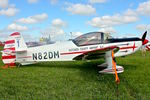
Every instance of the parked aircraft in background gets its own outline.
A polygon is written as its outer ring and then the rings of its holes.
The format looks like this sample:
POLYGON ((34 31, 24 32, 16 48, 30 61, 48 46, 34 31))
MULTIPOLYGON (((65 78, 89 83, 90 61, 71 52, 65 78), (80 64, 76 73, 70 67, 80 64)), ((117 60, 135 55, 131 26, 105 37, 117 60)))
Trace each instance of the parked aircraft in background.
POLYGON ((150 42, 149 42, 145 45, 146 49, 145 47, 146 50, 150 51, 150 42))
POLYGON ((57 42, 53 44, 43 45, 44 46, 31 47, 27 47, 26 43, 25 43, 23 38, 20 34, 19 32, 14 32, 16 33, 11 34, 7 40, 6 39, 4 49, 2 52, 2 60, 6 65, 13 66, 17 63, 24 65, 33 64, 38 62, 55 61, 69 61, 84 60, 88 60, 100 58, 105 58, 106 63, 103 64, 98 67, 106 66, 104 67, 107 67, 102 70, 98 72, 103 73, 117 74, 116 75, 116 80, 118 83, 119 79, 117 73, 122 73, 125 69, 121 66, 116 65, 114 58, 120 56, 125 56, 133 53, 140 49, 142 45, 146 44, 149 41, 145 39, 146 37, 147 32, 144 33, 142 38, 141 39, 137 37, 131 38, 107 38, 103 32, 91 32, 80 36, 76 38, 71 41, 61 42, 57 42))

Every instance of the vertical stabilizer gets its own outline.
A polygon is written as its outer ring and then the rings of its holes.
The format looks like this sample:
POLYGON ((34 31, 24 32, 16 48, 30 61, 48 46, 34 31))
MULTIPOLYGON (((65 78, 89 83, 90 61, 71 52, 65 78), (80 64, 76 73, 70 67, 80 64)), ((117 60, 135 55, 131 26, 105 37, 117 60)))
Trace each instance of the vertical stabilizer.
POLYGON ((27 47, 24 41, 22 36, 21 36, 19 32, 14 32, 16 33, 12 33, 11 36, 10 34, 7 40, 5 42, 4 50, 2 52, 2 60, 5 65, 14 66, 15 66, 16 56, 16 52, 18 51, 27 50, 27 47))

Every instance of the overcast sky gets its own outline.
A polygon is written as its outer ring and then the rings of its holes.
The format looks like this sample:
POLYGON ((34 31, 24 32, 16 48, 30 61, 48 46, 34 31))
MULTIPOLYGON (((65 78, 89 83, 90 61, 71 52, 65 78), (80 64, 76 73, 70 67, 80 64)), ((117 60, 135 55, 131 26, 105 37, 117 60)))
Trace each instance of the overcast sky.
POLYGON ((100 31, 112 33, 114 37, 140 36, 141 36, 145 30, 150 31, 150 0, 0 0, 0 40, 5 40, 10 33, 18 31, 23 35, 27 41, 32 40, 36 40, 42 36, 48 36, 50 33, 52 40, 65 40, 71 38, 70 33, 71 31, 74 37, 81 35, 81 34, 93 31, 100 31))

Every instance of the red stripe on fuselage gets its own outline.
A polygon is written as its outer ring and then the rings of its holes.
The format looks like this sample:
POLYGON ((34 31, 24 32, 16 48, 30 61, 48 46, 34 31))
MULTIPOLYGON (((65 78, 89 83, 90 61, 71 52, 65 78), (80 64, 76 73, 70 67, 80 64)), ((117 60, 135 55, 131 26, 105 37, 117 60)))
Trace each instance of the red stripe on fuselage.
POLYGON ((137 46, 135 46, 135 42, 134 42, 133 46, 124 47, 120 47, 120 50, 125 49, 133 49, 133 52, 136 47, 137 49, 137 46))
POLYGON ((121 47, 120 50, 126 49, 130 49, 137 48, 137 46, 133 47, 135 46, 129 46, 127 47, 121 47))
POLYGON ((14 55, 10 55, 8 56, 2 56, 2 59, 13 59, 17 57, 14 55))
POLYGON ((82 51, 80 52, 74 52, 62 53, 59 55, 63 55, 72 54, 78 54, 82 53, 81 54, 89 51, 82 51))
MULTIPOLYGON (((85 53, 92 52, 99 50, 105 50, 109 48, 112 49, 116 48, 118 46, 110 46, 112 47, 101 48, 93 50, 85 51, 72 52, 62 53, 59 55, 63 55, 74 54, 81 54, 85 53)), ((133 49, 133 52, 135 48, 136 48, 138 47, 134 45, 132 46, 122 47, 118 48, 121 50, 128 49, 133 49)))
POLYGON ((111 49, 117 48, 117 46, 111 46, 109 47, 101 48, 93 50, 84 51, 74 52, 63 53, 59 54, 62 55, 75 54, 83 54, 84 53, 85 54, 89 52, 94 52, 98 50, 102 50, 111 49))
POLYGON ((15 40, 9 40, 4 43, 6 44, 11 44, 15 43, 15 40))

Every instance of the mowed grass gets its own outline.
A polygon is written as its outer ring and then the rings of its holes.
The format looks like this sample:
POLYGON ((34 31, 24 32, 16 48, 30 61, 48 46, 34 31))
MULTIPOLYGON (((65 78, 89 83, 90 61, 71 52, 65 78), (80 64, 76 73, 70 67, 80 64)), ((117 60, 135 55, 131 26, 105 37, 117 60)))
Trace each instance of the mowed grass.
MULTIPOLYGON (((115 99, 135 100, 139 99, 146 100, 150 100, 150 52, 147 52, 145 57, 141 57, 141 53, 140 51, 134 54, 124 57, 117 58, 117 64, 124 66, 125 72, 119 75, 120 79, 120 83, 117 90, 117 85, 115 84, 115 80, 114 75, 103 74, 99 74, 96 65, 103 63, 104 59, 100 60, 96 60, 89 62, 82 61, 70 62, 49 62, 36 64, 28 66, 21 66, 18 68, 12 68, 4 69, 0 68, 0 99, 4 100, 5 99, 11 99, 16 100, 20 99, 22 100, 27 99, 53 100, 57 99, 72 100, 90 100, 97 99, 101 100, 106 99, 117 100, 115 99)), ((3 66, 3 64, 0 60, 0 65, 3 66)))

